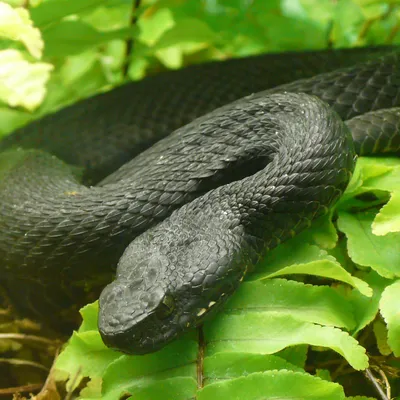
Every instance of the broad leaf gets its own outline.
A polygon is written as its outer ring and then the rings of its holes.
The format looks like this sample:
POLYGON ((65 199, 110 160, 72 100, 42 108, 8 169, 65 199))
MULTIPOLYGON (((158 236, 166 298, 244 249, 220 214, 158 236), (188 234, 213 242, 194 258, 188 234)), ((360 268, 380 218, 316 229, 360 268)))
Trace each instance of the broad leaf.
POLYGON ((372 292, 367 283, 352 275, 345 270, 335 258, 330 255, 324 250, 316 246, 299 243, 298 238, 295 239, 281 245, 272 251, 268 253, 264 260, 255 274, 249 279, 264 279, 291 274, 297 274, 314 275, 344 282, 356 288, 363 294, 367 296, 371 296, 372 292))
POLYGON ((254 400, 269 399, 283 399, 291 400, 293 399, 338 400, 345 399, 343 389, 338 385, 304 373, 283 370, 281 371, 269 371, 261 373, 254 373, 244 377, 222 382, 210 384, 200 391, 198 396, 198 400, 215 400, 232 398, 233 393, 236 399, 254 400))
POLYGON ((336 328, 324 327, 314 324, 297 320, 293 316, 278 315, 260 312, 249 312, 241 315, 222 315, 205 326, 204 331, 206 346, 206 354, 209 355, 224 351, 245 352, 264 354, 272 354, 288 346, 306 343, 316 346, 329 347, 345 357, 350 364, 356 369, 365 369, 368 365, 365 349, 358 345, 357 341, 346 333, 336 328))
POLYGON ((339 211, 338 228, 346 234, 348 241, 348 248, 349 254, 353 261, 358 265, 371 267, 382 276, 388 278, 392 278, 396 276, 400 276, 400 233, 390 233, 384 236, 377 236, 372 233, 371 226, 377 213, 369 211, 355 214, 351 214, 343 211, 339 211))
POLYGON ((68 21, 63 21, 56 25, 51 25, 50 27, 43 31, 43 37, 46 43, 45 52, 45 56, 50 57, 61 56, 77 54, 93 47, 111 40, 120 39, 125 39, 129 37, 133 34, 134 28, 123 28, 113 31, 100 31, 95 29, 88 24, 80 21, 66 20, 68 21))
POLYGON ((3 2, 0 2, 0 38, 3 37, 22 42, 33 56, 39 59, 41 57, 44 45, 40 32, 37 28, 34 27, 29 15, 28 11, 23 8, 13 8, 9 5, 3 2))
POLYGON ((352 307, 345 298, 332 288, 325 286, 316 286, 308 285, 298 282, 281 279, 274 279, 266 281, 244 282, 237 292, 227 303, 225 307, 225 312, 232 313, 245 313, 249 311, 255 311, 266 312, 283 315, 291 315, 302 321, 312 322, 324 325, 330 325, 340 327, 345 327, 350 330, 355 326, 352 307))
POLYGON ((39 106, 43 99, 46 93, 46 89, 45 85, 49 78, 50 72, 53 68, 52 64, 42 63, 31 63, 25 60, 23 56, 18 50, 6 50, 0 51, 0 100, 8 104, 13 107, 20 106, 27 108, 28 110, 32 110, 39 106))
POLYGON ((385 289, 383 293, 381 298, 380 305, 381 313, 385 320, 387 324, 388 330, 388 343, 397 357, 400 357, 400 280, 398 280, 392 284, 385 289))

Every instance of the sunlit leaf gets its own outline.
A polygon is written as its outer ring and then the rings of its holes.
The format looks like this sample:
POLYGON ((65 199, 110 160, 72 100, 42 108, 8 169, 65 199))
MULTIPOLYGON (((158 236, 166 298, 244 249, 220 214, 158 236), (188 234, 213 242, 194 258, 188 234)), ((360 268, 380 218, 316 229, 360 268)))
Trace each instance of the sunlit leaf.
POLYGON ((379 319, 373 322, 373 329, 379 351, 382 355, 388 355, 392 353, 392 351, 389 346, 388 343, 387 338, 388 340, 387 334, 388 334, 386 325, 380 320, 379 319))
POLYGON ((353 306, 355 321, 356 319, 356 328, 352 331, 353 335, 365 328, 368 324, 374 320, 379 311, 379 304, 383 290, 391 281, 384 278, 372 270, 363 276, 363 280, 368 283, 373 290, 373 294, 372 297, 368 297, 362 294, 357 290, 352 290, 349 300, 353 306))
POLYGON ((145 43, 150 46, 154 45, 164 33, 166 31, 174 26, 174 21, 172 12, 168 8, 162 8, 150 14, 144 13, 138 23, 140 30, 139 39, 145 43))
POLYGON ((400 280, 398 280, 392 284, 385 289, 383 293, 381 298, 380 305, 381 313, 385 320, 387 324, 388 330, 388 343, 396 356, 399 357, 400 355, 400 280))
POLYGON ((46 43, 45 52, 45 56, 61 56, 77 54, 98 45, 111 40, 120 39, 125 39, 131 36, 134 29, 128 28, 123 28, 113 31, 99 31, 90 26, 90 25, 77 20, 77 21, 67 20, 69 21, 63 21, 56 25, 50 27, 43 31, 43 37, 46 43))
POLYGON ((299 367, 286 361, 285 359, 275 355, 261 354, 257 354, 245 352, 231 352, 227 353, 218 353, 208 357, 205 357, 203 366, 204 372, 203 382, 208 385, 213 382, 235 378, 255 372, 261 372, 269 370, 280 370, 282 369, 300 372, 304 371, 299 367))
POLYGON ((34 27, 27 10, 23 8, 13 8, 9 5, 3 2, 0 2, 0 37, 3 37, 22 42, 33 56, 37 58, 41 57, 44 45, 39 29, 34 27))
MULTIPOLYGON (((339 374, 351 370, 346 363, 360 370, 367 366, 365 350, 377 344, 382 354, 400 354, 398 303, 399 250, 400 204, 400 162, 398 158, 360 157, 353 178, 345 193, 330 214, 314 222, 312 227, 268 254, 255 273, 248 273, 243 284, 214 320, 206 322, 202 332, 194 330, 157 352, 143 356, 127 356, 106 348, 97 329, 97 302, 82 309, 83 323, 64 348, 56 363, 56 377, 61 381, 68 381, 68 390, 77 387, 72 397, 82 399, 190 400, 282 398, 287 399, 345 399, 343 388, 329 380, 338 380, 346 386, 347 377, 339 374), (338 370, 333 369, 338 357, 332 349, 344 357, 338 370), (345 236, 336 230, 336 216, 345 236)), ((0 53, 0 100, 5 103, 0 110, 0 133, 6 133, 28 121, 83 98, 122 83, 129 78, 139 79, 167 68, 177 69, 183 65, 265 52, 386 43, 400 43, 398 28, 400 14, 394 1, 349 0, 343 1, 319 0, 207 0, 203 1, 159 0, 142 1, 136 13, 138 22, 131 24, 135 2, 122 0, 9 0, 0 4, 0 34, 6 46, 21 49, 21 53, 0 53), (44 52, 46 63, 32 64, 22 45, 37 59, 44 52), (49 79, 49 61, 55 68, 49 79), (1 57, 5 54, 7 60, 2 64, 1 57)), ((374 393, 356 383, 349 393, 374 393)), ((391 378, 393 396, 397 396, 397 380, 391 378)), ((372 400, 366 396, 346 397, 355 400, 372 400)), ((389 368, 396 368, 396 361, 390 360, 389 368)), ((10 170, 13 161, 9 159, 6 169, 10 170)))
POLYGON ((118 398, 125 393, 129 393, 138 399, 146 399, 157 398, 164 392, 163 398, 180 399, 189 399, 195 395, 197 388, 197 358, 198 344, 193 340, 188 339, 175 342, 156 353, 138 357, 130 356, 123 356, 110 363, 105 372, 103 377, 102 398, 112 400, 118 398))
POLYGON ((365 369, 368 365, 368 360, 365 354, 365 349, 358 345, 357 341, 346 333, 336 328, 319 326, 311 323, 300 321, 291 316, 259 312, 249 312, 242 315, 223 315, 206 325, 204 334, 207 347, 207 355, 225 351, 244 352, 242 351, 264 354, 272 354, 288 346, 306 343, 317 346, 328 347, 343 355, 355 369, 365 369))
POLYGON ((359 44, 360 40, 360 32, 365 24, 366 18, 362 11, 361 7, 355 0, 351 0, 344 2, 338 2, 334 15, 334 25, 331 34, 331 38, 337 47, 353 46, 359 44))
POLYGON ((245 282, 238 291, 227 303, 225 307, 225 312, 242 313, 250 311, 260 311, 294 316, 299 320, 334 326, 343 327, 350 329, 355 325, 352 309, 349 303, 332 288, 324 286, 316 286, 308 285, 298 282, 281 279, 274 279, 266 281, 245 282))
POLYGON ((382 207, 380 211, 377 215, 372 224, 372 230, 373 234, 381 236, 382 235, 386 235, 387 233, 398 232, 400 231, 400 191, 398 192, 392 193, 391 197, 388 203, 382 207))
POLYGON ((296 274, 315 275, 344 282, 356 288, 362 293, 368 297, 372 294, 371 290, 365 282, 349 273, 338 263, 336 259, 328 254, 325 250, 313 245, 301 244, 296 240, 292 240, 279 246, 279 247, 268 253, 265 259, 257 272, 251 279, 263 279, 292 274, 296 274))
POLYGON ((32 110, 39 106, 43 99, 46 93, 46 83, 50 76, 50 72, 53 68, 52 64, 44 63, 31 63, 25 60, 23 56, 18 50, 6 50, 0 51, 0 100, 1 100, 13 107, 20 106, 27 108, 28 110, 32 110))
POLYGON ((198 43, 203 43, 215 40, 215 33, 211 30, 209 26, 200 20, 196 19, 182 19, 169 29, 164 32, 155 45, 155 50, 158 50, 175 46, 181 43, 189 43, 193 42, 198 43))
POLYGON ((199 394, 197 398, 200 400, 215 400, 232 398, 233 394, 238 399, 254 400, 259 399, 285 399, 290 400, 294 398, 308 400, 308 399, 323 400, 340 400, 345 398, 341 386, 304 373, 289 371, 269 371, 261 373, 254 373, 247 376, 227 381, 217 382, 206 386, 199 394))
POLYGON ((108 3, 110 0, 47 0, 31 10, 31 15, 33 20, 37 26, 41 27, 41 28, 51 24, 55 24, 61 21, 65 17, 74 14, 78 14, 93 9, 93 7, 108 3))
POLYGON ((340 210, 339 214, 338 225, 339 229, 346 234, 348 241, 348 247, 349 255, 355 263, 364 266, 369 266, 376 270, 382 276, 388 278, 392 278, 396 276, 400 276, 400 233, 390 233, 384 236, 377 236, 372 233, 371 226, 376 215, 374 212, 367 212, 352 214, 340 210))

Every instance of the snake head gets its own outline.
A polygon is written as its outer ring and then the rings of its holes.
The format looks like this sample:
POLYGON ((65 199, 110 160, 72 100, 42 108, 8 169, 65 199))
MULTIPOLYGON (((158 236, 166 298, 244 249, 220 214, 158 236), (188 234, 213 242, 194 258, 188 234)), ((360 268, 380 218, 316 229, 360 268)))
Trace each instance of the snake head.
POLYGON ((194 219, 181 220, 179 216, 165 221, 136 238, 128 247, 120 260, 117 270, 117 279, 104 289, 100 297, 99 329, 104 342, 109 347, 131 354, 143 354, 156 351, 191 328, 198 326, 218 309, 233 292, 243 278, 245 266, 241 257, 238 253, 240 236, 222 226, 220 218, 216 221, 204 220, 204 228, 194 219))

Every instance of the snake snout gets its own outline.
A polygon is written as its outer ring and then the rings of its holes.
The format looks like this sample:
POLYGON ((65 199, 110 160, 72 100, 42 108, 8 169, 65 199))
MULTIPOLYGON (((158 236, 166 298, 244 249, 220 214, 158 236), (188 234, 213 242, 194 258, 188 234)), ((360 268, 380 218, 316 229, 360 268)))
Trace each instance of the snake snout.
POLYGON ((130 354, 142 354, 156 350, 158 342, 165 342, 166 335, 164 325, 159 322, 160 315, 167 316, 170 312, 170 307, 173 307, 173 299, 160 287, 148 288, 144 291, 145 282, 141 279, 136 279, 132 281, 122 280, 116 280, 105 288, 100 297, 99 328, 104 343, 108 346, 130 354))
POLYGON ((105 344, 110 347, 131 354, 144 354, 158 350, 185 332, 200 325, 220 308, 237 287, 244 275, 244 259, 240 252, 238 243, 242 241, 241 229, 226 232, 227 215, 220 215, 215 218, 198 218, 196 212, 192 215, 190 210, 183 208, 170 219, 165 221, 136 238, 128 247, 120 260, 117 271, 117 279, 105 288, 100 297, 99 329, 105 344), (227 246, 232 242, 234 246, 227 246))

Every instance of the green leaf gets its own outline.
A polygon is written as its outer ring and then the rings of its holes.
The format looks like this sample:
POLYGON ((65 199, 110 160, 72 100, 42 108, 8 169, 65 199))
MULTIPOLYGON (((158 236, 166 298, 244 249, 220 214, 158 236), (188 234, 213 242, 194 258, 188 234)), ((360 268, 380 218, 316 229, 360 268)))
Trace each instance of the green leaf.
POLYGON ((23 56, 18 50, 6 50, 0 51, 0 100, 5 102, 13 107, 20 106, 24 107, 29 110, 33 110, 38 107, 44 98, 46 91, 45 85, 49 78, 50 72, 53 68, 52 64, 42 63, 31 63, 25 60, 23 56))
POLYGON ((80 327, 78 332, 81 333, 91 331, 96 331, 97 329, 98 317, 98 312, 99 308, 98 301, 88 304, 82 308, 81 307, 80 313, 82 317, 82 323, 80 327))
POLYGON ((100 378, 110 363, 122 356, 120 353, 107 348, 102 341, 99 333, 97 330, 98 308, 98 303, 96 302, 86 306, 81 309, 81 313, 83 322, 78 332, 74 332, 68 343, 56 360, 55 369, 55 378, 61 380, 65 380, 66 375, 69 379, 68 385, 70 389, 77 387, 84 377, 96 378, 100 378))
POLYGON ((29 113, 17 110, 3 106, 5 107, 0 107, 0 122, 1 120, 0 129, 0 137, 9 132, 25 124, 33 118, 29 113))
POLYGON ((103 344, 100 335, 97 331, 89 331, 80 333, 74 332, 65 349, 57 359, 55 377, 63 380, 67 373, 69 377, 68 388, 72 389, 78 386, 84 377, 101 377, 108 366, 112 361, 121 357, 120 353, 109 349, 103 344))
MULTIPOLYGON (((140 32, 138 36, 138 39, 150 46, 154 45, 161 37, 166 31, 173 28, 175 24, 171 10, 166 8, 162 8, 149 15, 145 14, 138 21, 138 25, 140 29, 140 32)), ((183 38, 177 38, 180 40, 183 38)))
POLYGON ((374 235, 382 236, 388 233, 396 232, 400 232, 400 191, 392 193, 389 202, 381 208, 375 219, 372 224, 372 231, 374 235))
MULTIPOLYGON (((343 210, 352 210, 358 207, 365 208, 366 206, 365 202, 359 200, 357 197, 365 193, 374 192, 374 194, 381 198, 387 195, 386 193, 381 191, 391 191, 400 185, 396 184, 398 172, 399 171, 393 172, 399 165, 399 160, 392 158, 359 157, 353 176, 345 192, 337 204, 337 208, 343 210)), ((369 202, 367 206, 371 206, 371 202, 369 202)), ((379 200, 377 204, 382 204, 379 200)))
POLYGON ((106 88, 109 84, 106 78, 104 69, 99 60, 99 56, 90 51, 79 55, 69 57, 65 63, 58 69, 57 73, 52 74, 47 86, 49 92, 38 111, 39 116, 52 112, 62 106, 66 106, 79 100, 95 93, 100 89, 106 88), (86 63, 84 68, 78 68, 77 65, 82 65, 83 60, 86 63))
POLYGON ((155 54, 163 64, 167 67, 172 69, 176 69, 182 66, 183 62, 183 53, 182 48, 176 47, 172 47, 164 49, 158 50, 155 54))
POLYGON ((29 51, 31 55, 39 59, 41 57, 44 44, 39 29, 33 27, 33 24, 30 18, 28 11, 23 8, 18 8, 14 9, 4 2, 0 2, 0 36, 13 40, 22 42, 29 51))
POLYGON ((272 51, 287 51, 302 48, 314 49, 323 48, 326 46, 327 33, 327 25, 315 24, 307 24, 308 29, 304 29, 306 24, 300 19, 287 17, 270 13, 272 14, 257 15, 258 22, 264 27, 264 34, 269 43, 272 51))
POLYGON ((347 235, 348 243, 348 251, 350 256, 355 263, 364 266, 370 266, 383 277, 392 278, 396 276, 400 276, 400 233, 390 233, 384 236, 377 236, 372 233, 371 226, 374 220, 376 213, 370 211, 356 214, 352 214, 339 210, 338 228, 347 235))
POLYGON ((387 328, 385 324, 380 320, 376 320, 373 324, 373 330, 376 340, 376 341, 380 354, 384 355, 388 355, 392 353, 392 351, 389 346, 388 344, 387 337, 387 328))
POLYGON ((79 14, 90 10, 99 5, 109 3, 111 0, 47 0, 31 10, 31 16, 36 26, 43 27, 52 24, 56 24, 61 21, 65 17, 74 14, 79 14))
POLYGON ((338 2, 334 15, 334 22, 331 34, 331 39, 335 44, 336 47, 349 47, 360 43, 360 33, 366 20, 361 8, 354 0, 344 1, 338 2))
POLYGON ((134 382, 130 385, 128 380, 126 385, 122 386, 114 391, 110 392, 106 390, 101 397, 102 400, 128 399, 135 400, 163 399, 168 400, 189 400, 195 398, 197 387, 197 383, 195 379, 190 377, 175 377, 173 378, 169 378, 158 381, 144 382, 139 385, 134 382))
POLYGON ((85 387, 81 390, 79 398, 80 400, 91 399, 101 399, 101 393, 102 379, 98 377, 97 378, 93 378, 88 381, 85 387))
POLYGON ((206 23, 198 19, 186 18, 188 19, 182 19, 176 22, 174 26, 164 32, 155 45, 155 50, 164 49, 170 47, 174 47, 182 43, 212 43, 216 38, 216 33, 214 33, 206 23))
POLYGON ((332 216, 333 210, 325 216, 319 218, 313 222, 311 227, 305 230, 296 236, 296 241, 304 243, 315 244, 320 247, 324 249, 331 249, 335 247, 337 243, 338 239, 337 231, 332 221, 332 216))
POLYGON ((46 57, 58 57, 77 54, 98 45, 114 39, 125 39, 131 36, 135 28, 123 28, 112 31, 106 31, 102 32, 95 29, 90 25, 78 20, 67 20, 55 25, 52 25, 43 31, 43 37, 46 43, 45 52, 46 57))
POLYGON ((303 369, 295 365, 288 362, 284 359, 275 355, 255 354, 244 352, 233 352, 229 353, 218 353, 208 357, 205 357, 203 365, 204 374, 203 381, 206 385, 211 383, 229 379, 236 378, 256 372, 261 372, 269 370, 280 370, 282 369, 303 372, 303 369))
POLYGON ((329 382, 331 382, 332 381, 330 373, 330 371, 325 369, 316 369, 316 373, 315 375, 320 378, 329 382))
POLYGON ((232 351, 237 352, 248 352, 262 354, 272 354, 286 347, 305 343, 317 346, 328 347, 343 355, 355 369, 365 369, 368 365, 368 360, 365 354, 365 349, 358 345, 357 341, 346 333, 336 328, 319 326, 311 323, 300 321, 291 316, 259 312, 249 312, 242 315, 229 315, 225 314, 205 325, 204 330, 205 341, 207 345, 205 354, 210 355, 220 352, 232 351))
POLYGON ((291 274, 302 274, 319 276, 344 282, 356 288, 362 293, 367 296, 371 296, 372 292, 368 285, 363 281, 347 272, 337 261, 334 257, 330 255, 324 250, 316 246, 300 243, 295 239, 282 244, 272 251, 268 253, 265 259, 261 264, 257 273, 253 274, 250 279, 264 279, 291 274))
POLYGON ((373 290, 373 295, 370 297, 365 296, 357 290, 352 290, 349 300, 353 306, 355 321, 356 319, 356 328, 352 332, 353 336, 360 331, 365 328, 368 324, 374 320, 379 311, 379 304, 383 290, 391 281, 384 278, 375 272, 372 270, 363 276, 363 280, 367 282, 373 290))
POLYGON ((388 343, 393 351, 396 357, 400 357, 400 280, 398 280, 392 284, 385 289, 383 293, 381 298, 380 305, 381 313, 387 325, 388 331, 388 343))
POLYGON ((162 398, 179 399, 188 399, 194 397, 197 389, 197 357, 198 345, 196 341, 192 339, 183 339, 174 342, 162 349, 161 351, 143 356, 122 356, 110 364, 104 374, 102 392, 102 399, 116 399, 126 393, 132 394, 135 399, 144 399, 157 398, 166 390, 162 398))
POLYGON ((289 371, 268 371, 261 373, 253 373, 247 376, 227 381, 210 384, 200 391, 197 398, 199 400, 214 400, 235 398, 238 399, 255 400, 268 399, 291 399, 340 400, 345 398, 341 386, 304 373, 289 371))
POLYGON ((244 282, 237 292, 227 303, 225 307, 225 312, 232 313, 245 313, 249 311, 255 311, 275 313, 283 315, 291 315, 302 321, 312 322, 324 325, 329 325, 343 327, 350 329, 355 326, 355 322, 351 306, 345 298, 332 288, 325 286, 316 286, 308 285, 298 282, 281 279, 274 279, 266 281, 244 282))
POLYGON ((294 346, 286 348, 276 353, 276 355, 283 359, 287 361, 291 364, 295 365, 304 370, 306 363, 308 352, 308 346, 306 345, 297 345, 299 346, 294 346))
MULTIPOLYGON (((318 220, 298 237, 268 254, 266 260, 228 302, 223 312, 205 326, 205 341, 198 339, 195 331, 154 354, 139 357, 122 355, 104 347, 97 331, 97 302, 82 309, 83 325, 73 336, 57 362, 59 380, 70 378, 68 388, 84 383, 82 376, 90 379, 80 394, 80 399, 158 399, 271 398, 344 399, 343 388, 329 382, 328 371, 317 369, 315 373, 325 381, 304 372, 304 368, 317 367, 321 359, 330 361, 331 351, 319 352, 314 364, 314 350, 307 359, 309 343, 335 349, 360 368, 366 365, 363 349, 347 333, 333 327, 345 328, 354 336, 375 319, 381 305, 393 349, 398 345, 398 327, 394 307, 398 307, 391 280, 382 277, 372 269, 363 272, 348 258, 345 238, 339 238, 330 214, 318 220), (289 274, 314 285, 271 277, 289 274), (224 328, 211 333, 214 324, 224 328), (218 339, 225 331, 227 339, 218 339)), ((127 29, 133 3, 125 0, 29 0, 32 22, 26 9, 12 10, 12 18, 0 12, 0 30, 6 26, 4 37, 19 41, 36 57, 40 56, 43 43, 33 25, 42 29, 46 46, 45 53, 55 63, 55 72, 40 86, 49 90, 40 108, 33 113, 4 107, 0 109, 1 132, 9 131, 31 119, 115 85, 129 77, 137 79, 166 67, 177 68, 181 65, 275 50, 276 51, 370 43, 399 42, 397 31, 399 11, 394 3, 366 0, 331 1, 327 0, 258 0, 178 1, 164 0, 141 2, 135 31, 127 29), (131 57, 127 61, 126 40, 135 37, 131 57), (128 77, 125 71, 125 64, 129 64, 128 77)), ((400 160, 384 158, 360 158, 352 181, 334 211, 353 213, 389 201, 371 221, 369 234, 386 239, 399 230, 400 160)), ((354 234, 353 252, 371 251, 371 244, 354 234)), ((25 6, 23 0, 8 0, 14 5, 25 6)), ((21 106, 30 97, 21 94, 21 106)), ((16 70, 18 79, 28 72, 16 70)), ((375 323, 375 332, 384 327, 375 323)), ((359 396, 352 399, 367 400, 367 397, 359 396)), ((393 378, 393 392, 398 382, 393 378)))

